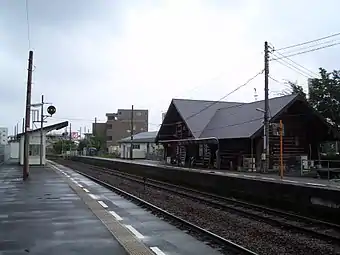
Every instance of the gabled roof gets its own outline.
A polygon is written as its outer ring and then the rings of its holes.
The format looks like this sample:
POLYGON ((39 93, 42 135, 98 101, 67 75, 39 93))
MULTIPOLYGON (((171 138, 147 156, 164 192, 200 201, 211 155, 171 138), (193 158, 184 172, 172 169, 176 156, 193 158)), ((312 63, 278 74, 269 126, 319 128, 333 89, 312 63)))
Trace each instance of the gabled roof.
MULTIPOLYGON (((140 143, 151 143, 155 142, 155 141, 158 131, 154 131, 150 132, 142 132, 135 135, 133 135, 133 142, 140 143)), ((118 141, 118 143, 130 143, 131 141, 131 136, 124 138, 118 141)))
MULTIPOLYGON (((257 108, 264 109, 264 101, 258 101, 256 102, 248 103, 241 105, 232 107, 222 108, 217 110, 214 116, 201 134, 201 138, 211 137, 215 137, 219 139, 242 138, 246 138, 250 137, 263 127, 263 117, 264 113, 260 111, 256 110, 257 108)), ((270 99, 269 102, 269 118, 271 119, 281 112, 284 108, 297 99, 298 95, 287 95, 289 96, 284 96, 270 99)))
MULTIPOLYGON (((43 131, 48 132, 52 131, 53 130, 58 130, 68 126, 68 121, 64 121, 66 122, 63 122, 55 124, 48 126, 43 127, 43 131)), ((39 132, 40 132, 41 128, 39 128, 37 129, 28 131, 28 133, 39 132)), ((19 133, 17 136, 19 137, 24 135, 26 133, 19 133)))
MULTIPOLYGON (((173 99, 172 102, 179 114, 187 125, 195 139, 206 138, 228 139, 237 138, 248 138, 254 135, 263 128, 263 112, 255 109, 264 109, 264 100, 248 103, 228 102, 210 101, 206 101, 179 99, 173 99)), ((269 99, 269 117, 272 121, 288 107, 297 100, 305 101, 297 94, 295 94, 269 99)))
POLYGON ((172 102, 183 119, 186 123, 192 134, 195 138, 199 138, 203 131, 210 121, 215 114, 218 109, 233 106, 242 105, 243 103, 232 102, 214 101, 197 100, 177 99, 173 99, 172 102))

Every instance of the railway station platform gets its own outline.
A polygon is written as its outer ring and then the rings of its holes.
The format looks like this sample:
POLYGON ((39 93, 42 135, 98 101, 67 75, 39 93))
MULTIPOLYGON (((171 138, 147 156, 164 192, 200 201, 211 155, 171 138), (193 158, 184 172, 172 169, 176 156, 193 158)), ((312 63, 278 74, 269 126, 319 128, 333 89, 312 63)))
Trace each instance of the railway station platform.
POLYGON ((340 191, 340 180, 329 180, 321 179, 306 177, 302 177, 284 176, 282 180, 279 175, 271 173, 266 174, 253 172, 241 172, 224 170, 208 169, 186 168, 168 165, 163 164, 160 162, 149 160, 131 160, 119 159, 96 157, 92 157, 86 156, 86 158, 90 158, 106 160, 111 161, 116 161, 129 164, 133 164, 149 166, 171 169, 177 169, 186 171, 190 171, 203 173, 207 173, 225 176, 254 180, 258 180, 267 182, 271 182, 297 185, 309 187, 321 187, 334 189, 340 191))
POLYGON ((45 167, 30 167, 30 178, 26 181, 22 182, 22 168, 17 165, 0 165, 0 255, 33 253, 39 255, 80 254, 84 255, 89 254, 112 254, 119 255, 124 254, 152 255, 179 254, 216 255, 220 253, 189 235, 118 195, 68 168, 60 165, 50 163, 45 167))

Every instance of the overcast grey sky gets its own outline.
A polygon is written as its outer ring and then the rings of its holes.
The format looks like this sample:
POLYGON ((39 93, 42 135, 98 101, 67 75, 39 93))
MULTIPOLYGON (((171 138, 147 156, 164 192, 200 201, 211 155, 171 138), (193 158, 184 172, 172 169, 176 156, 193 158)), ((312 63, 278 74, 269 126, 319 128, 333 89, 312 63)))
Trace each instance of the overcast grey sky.
MULTIPOLYGON (((130 108, 133 103, 136 108, 149 108, 150 130, 156 130, 161 120, 161 112, 166 110, 172 98, 185 98, 217 100, 253 76, 263 68, 263 44, 266 39, 277 48, 329 35, 340 31, 339 0, 312 1, 302 0, 297 1, 249 0, 230 1, 224 0, 98 0, 94 1, 86 0, 28 0, 28 5, 30 32, 30 45, 34 52, 33 94, 31 102, 37 102, 44 93, 47 102, 51 102, 58 108, 54 118, 48 120, 50 124, 64 120, 70 120, 74 129, 86 126, 90 128, 91 121, 96 117, 104 122, 106 112, 115 112, 119 108, 130 108)), ((27 72, 28 42, 25 0, 0 0, 0 126, 6 126, 12 131, 15 124, 20 121, 24 115, 27 72)), ((339 69, 340 45, 330 48, 293 57, 293 60, 315 72, 321 66, 329 70, 339 69)), ((248 85, 226 99, 232 101, 253 101, 255 87, 258 91, 259 99, 263 99, 263 74, 248 85)), ((305 87, 308 78, 276 62, 271 62, 270 69, 270 76, 281 82, 285 79, 296 80, 305 87)), ((270 80, 271 97, 277 91, 284 88, 283 84, 270 80)))

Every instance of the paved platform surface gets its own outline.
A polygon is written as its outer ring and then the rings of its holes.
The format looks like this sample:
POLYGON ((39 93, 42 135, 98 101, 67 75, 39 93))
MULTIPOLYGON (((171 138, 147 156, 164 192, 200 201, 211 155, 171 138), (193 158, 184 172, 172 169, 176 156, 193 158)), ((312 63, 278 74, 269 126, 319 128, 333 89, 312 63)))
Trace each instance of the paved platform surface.
POLYGON ((64 254, 73 255, 113 254, 122 255, 128 254, 116 240, 105 226, 89 209, 76 193, 71 188, 61 175, 59 175, 53 170, 48 168, 30 167, 30 180, 22 182, 22 168, 16 165, 1 165, 0 171, 0 255, 19 254, 40 254, 57 255, 64 254))
POLYGON ((131 232, 157 255, 220 255, 221 253, 196 239, 152 214, 148 211, 138 206, 94 182, 75 172, 71 169, 53 162, 53 165, 68 178, 79 185, 94 199, 101 202, 104 207, 109 211, 111 215, 123 225, 131 231, 131 232))
POLYGON ((243 172, 239 172, 224 170, 204 169, 184 168, 175 166, 165 165, 160 162, 148 160, 130 160, 107 158, 96 157, 92 157, 86 156, 89 158, 94 158, 112 161, 117 161, 134 164, 146 165, 173 169, 177 169, 185 171, 196 171, 198 172, 215 174, 241 178, 272 182, 278 183, 298 185, 302 186, 315 187, 320 187, 333 189, 340 190, 340 181, 336 180, 328 180, 312 178, 302 177, 296 177, 286 176, 281 180, 280 175, 270 174, 265 174, 250 172, 249 173, 243 172))

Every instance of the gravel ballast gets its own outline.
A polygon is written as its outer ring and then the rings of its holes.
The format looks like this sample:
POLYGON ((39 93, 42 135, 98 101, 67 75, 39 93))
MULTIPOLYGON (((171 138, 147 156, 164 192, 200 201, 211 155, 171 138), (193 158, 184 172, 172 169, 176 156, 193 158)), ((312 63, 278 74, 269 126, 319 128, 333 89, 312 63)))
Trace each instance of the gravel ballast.
POLYGON ((91 169, 90 165, 61 160, 57 162, 95 177, 109 184, 141 198, 173 214, 229 240, 245 247, 259 254, 292 254, 296 255, 319 254, 340 254, 340 247, 336 245, 298 233, 294 233, 268 224, 243 217, 235 213, 227 212, 176 194, 148 186, 145 189, 143 184, 104 173, 100 173, 98 169, 91 169))

